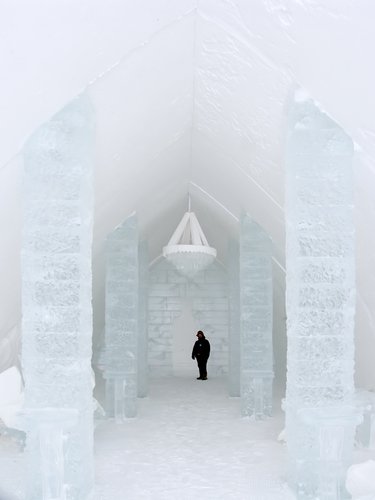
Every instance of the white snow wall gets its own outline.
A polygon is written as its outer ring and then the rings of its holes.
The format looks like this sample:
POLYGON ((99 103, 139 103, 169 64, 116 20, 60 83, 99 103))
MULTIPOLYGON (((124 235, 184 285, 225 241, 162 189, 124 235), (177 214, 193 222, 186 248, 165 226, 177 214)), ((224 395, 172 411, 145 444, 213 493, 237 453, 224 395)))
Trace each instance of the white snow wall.
POLYGON ((86 95, 71 103, 35 132, 24 148, 24 215, 22 265, 22 365, 25 388, 24 426, 27 432, 27 471, 28 477, 27 500, 35 500, 57 498, 71 500, 90 499, 93 491, 93 409, 91 363, 92 323, 91 254, 93 219, 92 155, 94 134, 92 109, 86 95))

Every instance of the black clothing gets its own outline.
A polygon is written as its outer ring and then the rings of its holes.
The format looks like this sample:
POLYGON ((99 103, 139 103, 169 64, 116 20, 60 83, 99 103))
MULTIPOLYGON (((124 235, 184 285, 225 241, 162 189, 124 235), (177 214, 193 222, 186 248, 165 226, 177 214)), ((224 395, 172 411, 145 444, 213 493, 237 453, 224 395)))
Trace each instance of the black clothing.
POLYGON ((210 353, 210 344, 208 340, 202 334, 202 338, 198 338, 194 345, 192 352, 192 359, 196 359, 198 364, 199 372, 199 379, 207 379, 207 361, 209 357, 210 353))
POLYGON ((197 357, 197 362, 199 370, 199 379, 206 379, 207 377, 207 358, 200 356, 197 357))
POLYGON ((208 340, 203 336, 203 337, 197 340, 194 345, 192 353, 192 359, 194 359, 202 356, 203 357, 207 359, 209 358, 210 352, 210 344, 208 340))

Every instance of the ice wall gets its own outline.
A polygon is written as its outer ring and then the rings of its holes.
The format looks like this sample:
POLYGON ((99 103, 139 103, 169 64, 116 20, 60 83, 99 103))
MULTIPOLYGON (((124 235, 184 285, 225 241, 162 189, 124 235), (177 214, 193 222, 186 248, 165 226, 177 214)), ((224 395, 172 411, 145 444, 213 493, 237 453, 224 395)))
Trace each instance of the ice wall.
POLYGON ((148 309, 148 281, 149 269, 148 246, 146 241, 142 241, 139 245, 138 259, 139 265, 139 297, 138 302, 139 306, 138 313, 138 397, 145 397, 148 392, 148 331, 147 327, 148 309))
POLYGON ((241 339, 241 410, 243 415, 250 416, 260 419, 271 414, 272 408, 273 360, 272 327, 273 312, 272 265, 272 244, 270 238, 264 230, 246 214, 241 219, 240 250, 240 317, 241 339))
MULTIPOLYGON (((151 268, 150 273, 148 312, 148 361, 151 374, 156 375, 171 375, 173 371, 173 361, 174 337, 180 333, 173 331, 173 325, 176 319, 181 316, 186 300, 191 304, 191 310, 197 329, 203 330, 211 344, 211 353, 208 365, 208 375, 221 375, 227 372, 228 366, 228 319, 227 276, 221 265, 216 262, 195 276, 193 280, 189 281, 177 272, 170 263, 163 258, 151 268)), ((191 353, 196 331, 188 332, 189 337, 186 349, 186 360, 192 368, 192 372, 195 373, 196 363, 192 364, 191 353)))
POLYGON ((138 379, 137 366, 138 344, 138 284, 139 280, 138 271, 138 239, 137 218, 134 214, 128 218, 107 237, 106 246, 106 279, 105 302, 105 347, 102 365, 106 382, 106 410, 107 416, 114 416, 119 423, 128 417, 135 417, 137 410, 137 383, 138 379))
POLYGON ((93 415, 91 365, 92 312, 91 305, 91 256, 93 213, 92 155, 93 147, 93 119, 90 102, 83 96, 73 101, 41 127, 31 136, 24 149, 24 194, 22 272, 22 366, 25 383, 25 409, 23 424, 27 431, 27 473, 28 477, 27 500, 55 499, 78 500, 91 498, 93 490, 93 415))
POLYGON ((354 325, 355 291, 353 198, 352 191, 352 167, 353 145, 350 137, 309 99, 298 93, 290 113, 287 161, 286 214, 287 256, 286 260, 287 326, 288 339, 286 421, 291 480, 297 492, 298 499, 319 498, 330 500, 346 498, 343 486, 345 469, 350 460, 356 420, 353 404, 354 325))
POLYGON ((228 375, 228 385, 229 395, 238 398, 241 394, 240 382, 241 378, 240 362, 241 354, 241 339, 240 316, 240 292, 239 269, 239 243, 235 240, 230 240, 228 251, 228 275, 229 317, 229 323, 228 360, 229 364, 228 375))

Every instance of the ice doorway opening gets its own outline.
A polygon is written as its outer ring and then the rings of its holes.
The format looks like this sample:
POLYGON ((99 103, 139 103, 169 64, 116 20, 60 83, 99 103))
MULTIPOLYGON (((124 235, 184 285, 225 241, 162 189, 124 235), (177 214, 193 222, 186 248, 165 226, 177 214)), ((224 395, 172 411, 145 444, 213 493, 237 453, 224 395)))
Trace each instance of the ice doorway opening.
POLYGON ((197 329, 204 331, 211 344, 212 352, 209 362, 210 375, 218 377, 225 375, 228 371, 228 297, 227 272, 221 264, 216 261, 208 268, 197 275, 193 280, 189 280, 179 274, 171 264, 165 259, 160 259, 150 269, 149 277, 147 322, 148 334, 148 367, 150 379, 157 377, 179 375, 188 373, 193 376, 196 372, 196 366, 191 357, 191 351, 197 329))

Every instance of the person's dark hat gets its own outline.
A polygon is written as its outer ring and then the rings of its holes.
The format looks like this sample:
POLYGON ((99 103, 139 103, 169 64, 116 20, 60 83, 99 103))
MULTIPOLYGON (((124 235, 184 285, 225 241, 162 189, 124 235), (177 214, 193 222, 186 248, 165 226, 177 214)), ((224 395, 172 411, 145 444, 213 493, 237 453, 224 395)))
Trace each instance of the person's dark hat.
POLYGON ((203 337, 204 335, 204 333, 202 331, 198 331, 196 335, 198 337, 200 333, 203 337))

